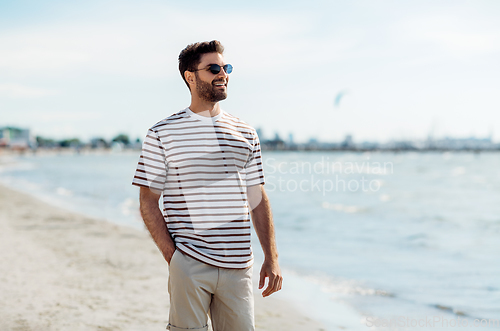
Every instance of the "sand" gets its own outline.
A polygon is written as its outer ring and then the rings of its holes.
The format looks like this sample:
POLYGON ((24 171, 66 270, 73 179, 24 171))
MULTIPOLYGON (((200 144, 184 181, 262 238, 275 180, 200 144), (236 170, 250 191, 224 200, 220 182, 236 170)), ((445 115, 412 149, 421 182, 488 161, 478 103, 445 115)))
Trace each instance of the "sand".
MULTIPOLYGON (((168 320, 169 299, 167 289, 168 267, 147 232, 115 225, 103 220, 94 219, 54 207, 25 194, 0 186, 0 302, 0 330, 65 330, 164 330, 168 320)), ((256 330, 323 330, 322 326, 301 313, 288 303, 271 297, 263 299, 256 290, 256 330)))

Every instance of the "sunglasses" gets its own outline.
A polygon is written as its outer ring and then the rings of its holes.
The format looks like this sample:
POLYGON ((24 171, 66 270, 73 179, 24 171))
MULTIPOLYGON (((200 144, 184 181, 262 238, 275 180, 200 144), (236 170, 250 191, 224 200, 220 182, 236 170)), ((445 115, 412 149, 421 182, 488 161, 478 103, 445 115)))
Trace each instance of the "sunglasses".
POLYGON ((216 64, 209 64, 206 68, 198 69, 192 71, 198 71, 203 70, 205 69, 209 71, 213 74, 219 74, 222 68, 227 74, 230 74, 232 72, 233 68, 231 64, 227 64, 222 67, 220 65, 216 64))

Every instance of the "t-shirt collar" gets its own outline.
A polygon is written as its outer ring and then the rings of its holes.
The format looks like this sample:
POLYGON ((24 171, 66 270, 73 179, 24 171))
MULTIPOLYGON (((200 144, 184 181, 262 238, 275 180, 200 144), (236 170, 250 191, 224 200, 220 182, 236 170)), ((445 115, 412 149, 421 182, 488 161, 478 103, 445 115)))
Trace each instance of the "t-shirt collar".
POLYGON ((214 122, 220 119, 221 115, 222 116, 223 111, 221 108, 219 114, 213 117, 208 117, 200 115, 194 112, 188 107, 186 109, 187 114, 191 116, 193 118, 200 120, 204 122, 214 122))

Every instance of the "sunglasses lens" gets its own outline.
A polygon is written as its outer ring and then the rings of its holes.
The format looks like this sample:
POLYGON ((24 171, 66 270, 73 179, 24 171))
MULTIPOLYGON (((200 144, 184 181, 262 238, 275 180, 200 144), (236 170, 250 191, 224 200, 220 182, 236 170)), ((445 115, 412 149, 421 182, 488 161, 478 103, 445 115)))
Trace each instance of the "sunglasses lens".
MULTIPOLYGON (((213 74, 218 74, 221 70, 222 68, 217 64, 211 64, 209 68, 209 71, 213 74)), ((232 72, 233 68, 231 64, 227 64, 223 66, 224 71, 228 74, 229 74, 232 72)))
POLYGON ((217 74, 221 71, 221 67, 220 66, 216 64, 212 64, 209 69, 212 74, 217 74))

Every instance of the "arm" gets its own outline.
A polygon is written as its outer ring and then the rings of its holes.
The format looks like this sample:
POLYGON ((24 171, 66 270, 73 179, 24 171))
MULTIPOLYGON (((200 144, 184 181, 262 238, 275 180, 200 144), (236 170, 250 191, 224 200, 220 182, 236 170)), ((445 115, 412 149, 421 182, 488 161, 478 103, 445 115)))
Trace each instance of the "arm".
POLYGON ((269 200, 265 191, 263 185, 256 185, 247 188, 247 193, 251 211, 251 215, 253 223, 264 253, 265 259, 260 272, 259 289, 264 288, 265 278, 269 278, 268 285, 266 289, 262 292, 263 298, 282 289, 282 276, 278 261, 278 253, 275 238, 274 225, 269 200))
POLYGON ((176 248, 174 243, 168 231, 164 218, 160 209, 159 210, 158 201, 161 196, 157 192, 145 187, 140 187, 140 212, 145 224, 153 239, 166 261, 169 263, 176 248))

